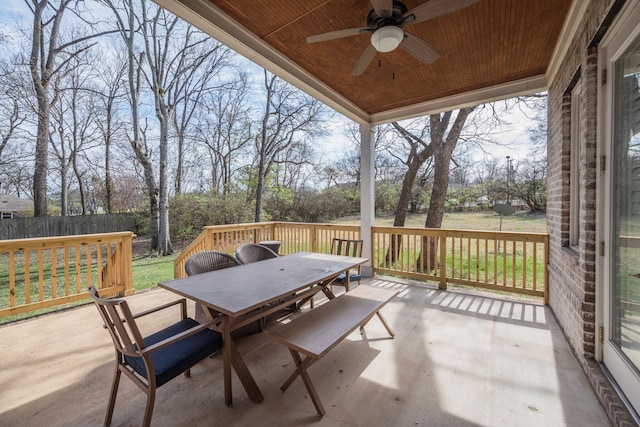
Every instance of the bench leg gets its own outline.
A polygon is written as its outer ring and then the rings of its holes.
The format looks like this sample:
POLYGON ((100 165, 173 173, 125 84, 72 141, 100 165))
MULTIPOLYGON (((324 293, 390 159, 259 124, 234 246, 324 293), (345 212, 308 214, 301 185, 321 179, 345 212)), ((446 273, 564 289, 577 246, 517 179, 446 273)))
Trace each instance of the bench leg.
POLYGON ((284 392, 299 375, 302 379, 304 384, 319 415, 322 416, 326 413, 309 375, 308 376, 307 368, 313 364, 317 360, 307 357, 303 361, 297 351, 290 349, 289 350, 296 366, 296 370, 285 382, 280 388, 284 392))
MULTIPOLYGON (((392 338, 395 337, 395 332, 391 329, 386 320, 379 311, 375 313, 378 317, 389 334, 392 338)), ((361 333, 365 326, 371 319, 374 316, 372 315, 368 317, 360 324, 360 327, 361 333)))
POLYGON ((379 311, 375 313, 376 314, 390 335, 391 337, 395 337, 395 334, 393 330, 391 329, 386 320, 379 311))

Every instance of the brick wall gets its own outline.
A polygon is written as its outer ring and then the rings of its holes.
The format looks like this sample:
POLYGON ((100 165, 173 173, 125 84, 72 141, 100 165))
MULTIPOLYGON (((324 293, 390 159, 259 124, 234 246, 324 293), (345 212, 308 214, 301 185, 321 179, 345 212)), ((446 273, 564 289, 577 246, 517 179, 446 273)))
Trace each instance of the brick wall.
POLYGON ((596 180, 599 173, 599 164, 597 156, 597 99, 599 87, 599 80, 597 38, 603 33, 603 24, 611 8, 621 4, 613 0, 592 0, 585 17, 556 75, 551 78, 548 94, 548 180, 547 211, 549 239, 549 304, 583 368, 614 425, 636 425, 594 358, 597 335, 595 321, 597 243, 596 238, 596 180), (571 92, 579 89, 581 97, 577 118, 580 122, 580 184, 579 243, 577 249, 569 247, 571 136, 571 92))

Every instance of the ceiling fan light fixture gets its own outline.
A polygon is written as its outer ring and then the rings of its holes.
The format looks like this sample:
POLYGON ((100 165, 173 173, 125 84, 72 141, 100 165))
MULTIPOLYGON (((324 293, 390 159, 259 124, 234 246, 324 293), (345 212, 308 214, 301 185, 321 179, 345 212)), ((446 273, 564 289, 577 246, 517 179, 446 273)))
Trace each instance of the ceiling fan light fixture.
POLYGON ((379 52, 385 53, 392 51, 397 48, 404 38, 404 32, 400 27, 389 25, 377 29, 371 36, 371 45, 379 52))

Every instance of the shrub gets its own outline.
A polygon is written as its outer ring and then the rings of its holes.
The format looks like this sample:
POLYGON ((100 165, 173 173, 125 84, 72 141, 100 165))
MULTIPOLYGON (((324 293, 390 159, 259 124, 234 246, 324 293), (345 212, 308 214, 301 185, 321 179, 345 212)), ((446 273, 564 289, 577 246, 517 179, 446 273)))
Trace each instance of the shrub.
POLYGON ((234 194, 226 195, 210 194, 206 195, 198 194, 183 194, 172 199, 170 203, 169 216, 170 234, 175 241, 185 241, 192 240, 200 234, 204 226, 248 222, 253 222, 253 203, 247 201, 245 194, 234 194))

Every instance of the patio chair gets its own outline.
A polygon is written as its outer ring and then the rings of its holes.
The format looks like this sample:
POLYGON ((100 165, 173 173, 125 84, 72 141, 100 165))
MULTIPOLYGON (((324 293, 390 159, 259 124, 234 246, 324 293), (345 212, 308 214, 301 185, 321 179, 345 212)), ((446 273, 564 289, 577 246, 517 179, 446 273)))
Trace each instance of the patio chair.
MULTIPOLYGON (((362 252, 363 240, 354 240, 334 238, 331 245, 330 253, 336 255, 340 255, 356 257, 361 257, 362 252)), ((347 293, 350 289, 351 282, 357 281, 359 285, 362 278, 360 265, 358 266, 357 271, 348 271, 341 274, 332 282, 331 286, 337 285, 344 286, 347 293)))
MULTIPOLYGON (((231 255, 221 252, 210 250, 199 252, 189 257, 185 263, 185 271, 189 276, 226 268, 235 267, 241 265, 239 261, 231 255)), ((263 331, 263 321, 257 320, 237 329, 232 332, 232 337, 236 338, 263 331)), ((195 303, 195 320, 201 323, 206 323, 208 318, 201 304, 195 303)))
POLYGON ((237 248, 235 253, 237 258, 240 263, 245 264, 264 260, 279 257, 276 253, 267 247, 257 244, 243 244, 237 248))
POLYGON ((116 352, 116 367, 113 379, 104 426, 109 426, 112 419, 121 373, 123 373, 148 395, 144 417, 143 426, 150 426, 155 401, 156 389, 182 373, 189 377, 191 367, 222 348, 222 338, 220 333, 209 329, 210 324, 200 324, 186 316, 186 299, 180 299, 133 315, 125 299, 104 299, 99 297, 95 287, 91 286, 89 292, 104 322, 104 326, 110 333, 116 352), (180 320, 173 324, 150 335, 143 337, 136 323, 136 319, 168 308, 179 304, 181 311, 180 320))
POLYGON ((187 259, 185 263, 185 271, 189 276, 206 272, 237 266, 241 264, 236 258, 228 254, 211 250, 198 252, 187 259))

